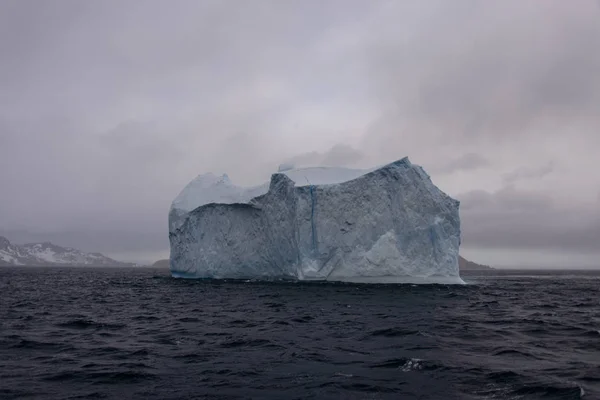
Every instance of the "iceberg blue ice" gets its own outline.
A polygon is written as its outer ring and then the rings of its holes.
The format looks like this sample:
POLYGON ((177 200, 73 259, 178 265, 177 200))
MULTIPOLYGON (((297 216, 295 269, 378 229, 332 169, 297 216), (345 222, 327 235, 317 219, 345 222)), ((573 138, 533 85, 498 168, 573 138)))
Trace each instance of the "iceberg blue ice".
POLYGON ((174 277, 226 279, 266 279, 315 280, 384 283, 464 283, 459 276, 458 258, 460 242, 459 203, 437 188, 423 169, 405 158, 382 167, 366 170, 320 167, 296 169, 290 166, 281 167, 271 178, 270 183, 245 189, 234 185, 227 176, 201 175, 187 185, 172 203, 169 215, 169 233, 171 248, 170 267, 174 277))

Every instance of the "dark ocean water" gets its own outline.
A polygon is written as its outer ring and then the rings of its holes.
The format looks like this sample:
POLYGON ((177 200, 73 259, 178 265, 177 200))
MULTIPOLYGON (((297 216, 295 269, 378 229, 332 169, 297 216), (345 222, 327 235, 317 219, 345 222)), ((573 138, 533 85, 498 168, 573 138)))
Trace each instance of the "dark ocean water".
POLYGON ((600 274, 568 272, 498 272, 466 276, 467 286, 376 285, 191 281, 171 279, 167 271, 148 269, 0 268, 0 399, 212 399, 245 398, 289 399, 574 399, 600 399, 600 274))

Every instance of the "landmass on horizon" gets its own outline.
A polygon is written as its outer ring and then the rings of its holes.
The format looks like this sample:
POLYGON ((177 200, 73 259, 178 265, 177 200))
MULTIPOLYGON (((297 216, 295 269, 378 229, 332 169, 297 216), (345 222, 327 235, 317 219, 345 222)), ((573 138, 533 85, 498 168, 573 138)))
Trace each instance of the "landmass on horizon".
POLYGON ((49 242, 31 243, 21 245, 13 244, 6 238, 0 235, 0 266, 96 266, 119 267, 132 267, 139 266, 138 264, 122 262, 114 260, 99 253, 88 253, 72 248, 59 246, 49 242))

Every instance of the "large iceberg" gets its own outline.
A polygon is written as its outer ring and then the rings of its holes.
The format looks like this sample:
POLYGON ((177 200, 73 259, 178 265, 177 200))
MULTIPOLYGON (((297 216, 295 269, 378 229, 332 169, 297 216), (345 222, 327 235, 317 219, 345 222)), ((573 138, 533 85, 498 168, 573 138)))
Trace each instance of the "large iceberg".
POLYGON ((405 158, 382 167, 365 170, 321 167, 296 169, 291 166, 280 167, 279 172, 272 175, 270 183, 245 189, 234 185, 227 176, 201 175, 188 184, 172 203, 169 215, 169 235, 171 247, 170 265, 172 276, 185 278, 317 280, 381 283, 465 283, 460 279, 458 259, 460 242, 459 203, 437 188, 423 169, 405 158))

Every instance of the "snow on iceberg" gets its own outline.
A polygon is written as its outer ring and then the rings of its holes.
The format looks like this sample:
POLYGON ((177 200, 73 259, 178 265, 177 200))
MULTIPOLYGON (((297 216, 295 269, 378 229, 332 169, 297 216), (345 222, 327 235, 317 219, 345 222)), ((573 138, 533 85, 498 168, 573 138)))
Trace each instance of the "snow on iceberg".
POLYGON ((405 158, 387 165, 367 170, 321 167, 296 169, 280 168, 280 172, 272 175, 270 183, 245 189, 234 185, 227 176, 201 175, 187 185, 172 203, 169 215, 169 233, 171 248, 170 264, 172 276, 185 278, 318 280, 381 283, 464 283, 459 276, 458 258, 460 242, 459 203, 437 188, 423 169, 405 158))

